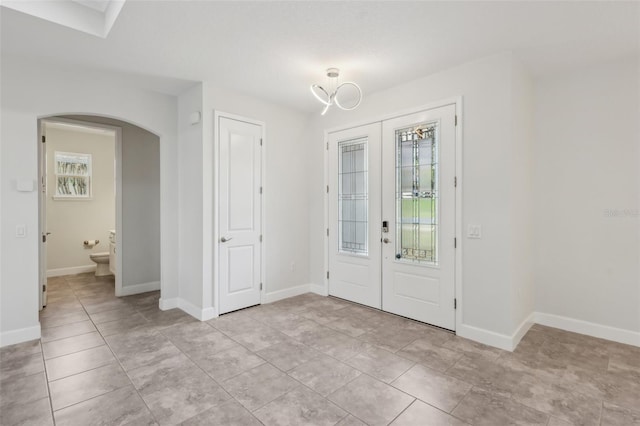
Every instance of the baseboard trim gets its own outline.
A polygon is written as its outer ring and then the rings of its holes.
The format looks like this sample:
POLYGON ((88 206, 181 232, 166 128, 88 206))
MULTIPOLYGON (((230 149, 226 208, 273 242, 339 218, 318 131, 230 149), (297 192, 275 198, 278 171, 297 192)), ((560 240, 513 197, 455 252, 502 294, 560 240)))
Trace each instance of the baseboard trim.
POLYGON ((72 267, 62 268, 53 269, 47 270, 46 275, 48 277, 55 277, 59 276, 81 274, 79 273, 96 272, 96 264, 93 265, 88 265, 72 267))
POLYGON ((511 351, 515 350, 515 349, 522 339, 533 325, 535 321, 535 312, 533 312, 528 316, 526 317, 518 327, 514 333, 511 338, 512 343, 512 347, 511 351))
POLYGON ((160 298, 159 303, 159 309, 164 311, 167 310, 173 309, 178 307, 178 304, 179 298, 172 298, 166 299, 160 298))
POLYGON ((562 316, 547 313, 535 312, 535 322, 539 324, 585 335, 640 347, 640 332, 612 327, 604 325, 562 316))
POLYGON ((217 316, 215 309, 211 307, 209 308, 202 309, 185 300, 181 298, 178 298, 177 307, 182 310, 188 314, 201 321, 205 321, 213 318, 217 316))
POLYGON ((41 328, 39 324, 38 325, 4 332, 0 332, 0 347, 2 347, 24 342, 41 338, 41 328))
POLYGON ((458 324, 456 327, 456 334, 461 337, 465 338, 494 347, 509 351, 513 351, 514 346, 513 343, 513 337, 508 335, 502 334, 465 324, 458 324))
POLYGON ((328 292, 326 288, 326 286, 312 283, 312 284, 308 285, 310 286, 310 292, 323 296, 328 296, 328 292))
POLYGON ((123 285, 120 291, 116 291, 116 296, 127 296, 147 292, 153 291, 160 290, 161 286, 160 281, 155 281, 151 282, 143 283, 131 285, 123 285))
POLYGON ((261 303, 266 304, 291 297, 310 292, 310 284, 303 284, 296 286, 263 294, 262 298, 261 303))

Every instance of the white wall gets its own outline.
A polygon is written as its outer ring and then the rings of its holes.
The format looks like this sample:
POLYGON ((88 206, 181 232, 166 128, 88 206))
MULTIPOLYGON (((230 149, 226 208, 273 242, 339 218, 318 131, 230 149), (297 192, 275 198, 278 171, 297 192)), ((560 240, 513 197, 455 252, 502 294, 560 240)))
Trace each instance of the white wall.
MULTIPOLYGON (((223 90, 207 82, 204 87, 205 116, 209 119, 213 118, 213 110, 235 114, 265 122, 266 134, 263 151, 266 156, 264 190, 265 212, 264 246, 266 274, 264 283, 267 300, 295 291, 295 287, 304 286, 305 292, 309 283, 309 192, 309 172, 307 168, 309 134, 307 130, 308 126, 308 118, 305 114, 283 107, 247 96, 223 90)), ((205 139, 213 143, 213 121, 205 124, 205 139)), ((213 150, 205 156, 205 169, 211 171, 214 159, 213 150)), ((205 188, 214 186, 213 175, 206 176, 205 188)))
POLYGON ((103 117, 76 115, 64 117, 72 119, 115 126, 121 129, 122 159, 122 235, 116 237, 122 240, 122 263, 119 268, 122 281, 123 291, 125 295, 160 289, 161 265, 161 216, 160 207, 161 203, 160 140, 158 136, 137 126, 119 120, 103 117))
POLYGON ((46 203, 47 231, 52 233, 47 240, 47 272, 49 276, 77 273, 84 269, 95 269, 95 264, 88 256, 93 253, 108 252, 109 246, 109 230, 115 229, 115 132, 99 133, 59 127, 45 124, 47 159, 47 190, 46 203), (91 178, 91 197, 87 199, 55 199, 56 189, 55 151, 88 154, 92 155, 91 178), (99 240, 99 244, 92 247, 83 246, 84 240, 99 240))
POLYGON ((309 276, 308 194, 306 162, 307 156, 304 130, 308 121, 305 115, 264 101, 216 87, 213 83, 205 82, 180 95, 178 124, 180 137, 180 251, 182 255, 180 265, 180 299, 172 303, 199 318, 207 318, 215 314, 214 269, 214 213, 215 183, 214 110, 233 114, 264 122, 266 131, 264 150, 266 156, 264 190, 266 229, 263 229, 265 253, 264 302, 308 290, 309 276), (202 122, 192 126, 189 121, 190 113, 202 111, 202 122))
MULTIPOLYGON (((463 166, 461 188, 463 192, 462 248, 463 252, 463 298, 458 300, 463 313, 462 323, 456 325, 459 334, 507 348, 511 346, 516 328, 514 324, 513 297, 519 275, 513 272, 515 242, 512 238, 512 232, 517 223, 513 218, 517 211, 511 196, 514 189, 511 179, 522 158, 513 143, 515 133, 510 124, 514 118, 513 105, 516 87, 512 84, 512 75, 523 71, 515 66, 512 54, 501 54, 451 69, 380 92, 365 95, 362 105, 354 112, 345 112, 334 109, 324 117, 314 113, 312 124, 305 139, 308 151, 307 170, 310 177, 310 211, 311 248, 310 255, 311 281, 317 285, 324 285, 324 227, 323 223, 324 173, 322 159, 324 155, 323 130, 379 118, 385 115, 457 96, 463 96, 463 166), (467 224, 482 225, 482 240, 465 239, 467 224)), ((519 255, 519 261, 526 259, 519 255)), ((521 146, 527 143, 524 139, 521 146)))
POLYGON ((593 324, 581 324, 586 329, 603 332, 603 326, 618 329, 609 331, 635 340, 640 346, 640 212, 640 68, 637 59, 607 63, 537 81, 535 105, 534 195, 536 311, 557 316, 556 323, 575 328, 580 326, 575 319, 593 324))
POLYGON ((58 68, 3 55, 1 81, 1 172, 1 209, 0 332, 0 345, 39 337, 38 306, 38 191, 20 192, 16 191, 16 182, 20 179, 32 180, 36 185, 37 175, 37 120, 42 117, 67 113, 88 113, 124 119, 160 135, 162 259, 162 297, 176 297, 178 292, 177 243, 178 230, 177 169, 177 133, 176 129, 177 101, 175 97, 140 89, 123 81, 120 77, 103 72, 58 68), (15 237, 15 227, 21 224, 27 225, 27 238, 15 237))
POLYGON ((212 238, 211 234, 207 236, 203 231, 203 140, 203 121, 191 125, 190 115, 195 112, 203 112, 203 91, 202 84, 198 84, 179 96, 178 101, 178 116, 179 150, 178 154, 179 170, 179 202, 180 206, 179 213, 180 220, 179 245, 180 259, 179 272, 180 286, 179 297, 200 311, 212 307, 203 303, 203 271, 207 264, 203 260, 203 245, 205 241, 212 238))
MULTIPOLYGON (((511 191, 509 196, 511 201, 511 280, 513 284, 512 295, 512 329, 524 334, 528 329, 535 306, 535 289, 533 277, 533 246, 534 242, 533 223, 537 210, 532 198, 533 185, 533 115, 534 111, 533 90, 533 82, 526 69, 517 61, 513 61, 511 76, 511 142, 512 154, 510 180, 511 191)), ((516 344, 523 335, 516 336, 516 344)))

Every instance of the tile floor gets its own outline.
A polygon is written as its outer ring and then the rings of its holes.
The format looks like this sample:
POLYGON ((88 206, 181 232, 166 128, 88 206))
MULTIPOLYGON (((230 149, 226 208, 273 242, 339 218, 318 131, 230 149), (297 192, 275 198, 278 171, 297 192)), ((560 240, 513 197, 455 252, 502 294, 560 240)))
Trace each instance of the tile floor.
POLYGON ((5 425, 189 425, 481 425, 640 425, 640 349, 541 326, 533 326, 514 353, 497 350, 428 326, 337 299, 307 294, 270 304, 246 309, 206 322, 199 322, 179 310, 159 311, 157 292, 115 299, 112 279, 96 279, 91 273, 50 279, 49 306, 41 313, 42 339, 0 349, 0 424, 5 425))

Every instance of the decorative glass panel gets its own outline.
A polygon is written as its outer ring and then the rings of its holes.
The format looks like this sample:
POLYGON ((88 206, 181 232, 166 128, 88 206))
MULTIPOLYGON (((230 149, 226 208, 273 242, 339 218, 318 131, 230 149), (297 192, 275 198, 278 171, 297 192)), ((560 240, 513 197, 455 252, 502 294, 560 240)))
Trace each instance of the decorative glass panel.
POLYGON ((358 254, 368 254, 368 211, 367 138, 353 140, 340 142, 338 146, 339 159, 338 164, 339 182, 338 197, 339 251, 358 254))
POLYGON ((56 189, 54 198, 58 199, 65 198, 72 198, 76 199, 83 198, 89 198, 91 194, 90 180, 91 174, 91 154, 76 153, 54 152, 54 162, 56 182, 56 189))
POLYGON ((429 123, 396 131, 396 186, 397 216, 396 259, 433 264, 438 264, 437 240, 438 236, 438 162, 437 123, 429 123))

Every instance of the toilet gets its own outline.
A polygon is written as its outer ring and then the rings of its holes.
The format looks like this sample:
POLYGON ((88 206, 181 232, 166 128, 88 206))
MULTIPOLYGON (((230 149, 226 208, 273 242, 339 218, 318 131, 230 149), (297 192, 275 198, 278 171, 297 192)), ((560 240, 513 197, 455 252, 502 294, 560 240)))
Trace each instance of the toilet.
POLYGON ((97 266, 95 276, 104 276, 111 275, 111 271, 109 269, 109 252, 102 252, 98 253, 94 253, 90 254, 90 259, 95 262, 97 266))

